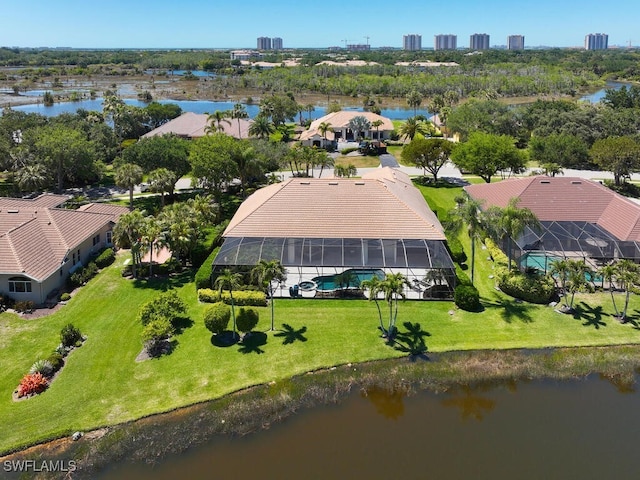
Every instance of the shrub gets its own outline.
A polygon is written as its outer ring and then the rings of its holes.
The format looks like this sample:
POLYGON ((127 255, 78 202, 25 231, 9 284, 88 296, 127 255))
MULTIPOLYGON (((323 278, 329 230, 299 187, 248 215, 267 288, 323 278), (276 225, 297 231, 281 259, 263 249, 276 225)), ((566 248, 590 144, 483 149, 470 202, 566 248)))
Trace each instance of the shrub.
MULTIPOLYGON (((266 306, 267 304, 266 294, 261 291, 242 290, 240 291, 233 291, 234 306, 266 306)), ((210 289, 200 289, 198 292, 198 298, 201 302, 208 303, 212 303, 221 301, 227 304, 231 305, 231 298, 228 291, 223 291, 221 296, 219 291, 210 289)))
POLYGON ((201 289, 210 288, 211 284, 211 278, 213 261, 215 258, 220 248, 215 248, 206 259, 196 273, 195 277, 196 289, 201 289))
POLYGON ((33 374, 29 374, 24 376, 20 382, 18 389, 18 397, 41 393, 47 388, 48 384, 47 379, 40 373, 35 373, 33 374))
POLYGON ((99 254, 95 261, 96 266, 101 269, 106 267, 110 265, 114 262, 115 258, 115 253, 113 249, 107 248, 99 254))
POLYGON ((205 310, 204 321, 206 328, 214 334, 218 334, 221 333, 227 329, 231 316, 231 311, 229 306, 222 302, 218 302, 211 305, 205 310))
POLYGON ((9 296, 0 293, 0 312, 1 312, 9 308, 13 308, 15 304, 15 303, 14 299, 9 296))
POLYGON ((258 323, 259 319, 259 312, 252 308, 240 308, 238 313, 236 317, 236 325, 238 330, 243 333, 247 333, 254 329, 258 323))
POLYGON ((145 326, 142 332, 142 341, 149 354, 154 355, 158 355, 162 342, 170 337, 174 333, 174 329, 170 321, 166 318, 156 318, 145 325, 145 326))
POLYGON ((343 155, 343 156, 348 154, 359 150, 359 148, 357 147, 350 147, 340 150, 340 154, 343 155))
POLYGON ((40 373, 46 377, 50 376, 55 370, 53 365, 47 360, 40 359, 35 362, 31 367, 29 371, 30 374, 40 373))
POLYGON ((75 271, 69 278, 69 283, 72 288, 76 288, 85 284, 98 273, 98 268, 95 262, 90 262, 88 265, 75 271))
POLYGON ((61 294, 60 299, 62 301, 66 301, 70 300, 71 297, 69 293, 66 292, 61 294))
POLYGON ((77 342, 82 341, 82 335, 79 329, 78 329, 72 324, 68 324, 64 327, 63 327, 60 334, 61 342, 64 347, 68 347, 75 346, 77 342))
POLYGON ((468 286, 472 286, 472 283, 467 273, 462 270, 458 267, 457 269, 456 267, 456 275, 457 281, 456 283, 458 286, 463 285, 468 286))
POLYGON ((455 288, 454 295, 454 301, 457 306, 463 310, 470 311, 478 311, 480 308, 480 299, 478 290, 475 287, 467 285, 460 285, 455 288))
POLYGON ((64 365, 64 361, 63 357, 64 356, 59 353, 54 353, 48 357, 47 360, 51 365, 53 369, 53 373, 57 371, 64 365))
POLYGON ((462 245, 458 238, 454 237, 449 238, 451 239, 447 239, 447 243, 452 259, 455 263, 462 264, 467 261, 467 254, 465 253, 462 245))
POLYGON ((532 274, 534 275, 526 275, 516 270, 512 271, 510 275, 505 269, 498 278, 498 286, 504 293, 511 296, 528 302, 540 304, 546 304, 550 302, 555 293, 555 286, 550 278, 542 275, 532 274))
POLYGON ((14 305, 14 309, 19 312, 30 312, 35 308, 35 304, 34 302, 29 300, 30 301, 16 301, 14 305))
POLYGON ((145 327, 150 322, 162 318, 166 319, 171 323, 181 314, 186 312, 186 304, 180 299, 175 291, 172 290, 161 294, 152 300, 144 304, 139 311, 138 318, 145 327))

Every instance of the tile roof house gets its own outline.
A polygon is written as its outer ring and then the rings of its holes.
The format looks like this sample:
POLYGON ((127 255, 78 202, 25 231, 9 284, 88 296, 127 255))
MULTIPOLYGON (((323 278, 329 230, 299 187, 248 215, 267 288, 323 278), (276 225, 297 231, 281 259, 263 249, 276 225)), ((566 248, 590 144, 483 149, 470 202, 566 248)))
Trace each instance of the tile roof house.
MULTIPOLYGON (((186 112, 178 117, 143 135, 142 138, 147 138, 171 134, 188 139, 200 138, 206 135, 206 129, 209 123, 207 114, 200 114, 192 112, 186 112)), ((243 119, 229 119, 227 119, 231 123, 221 122, 222 132, 236 138, 248 138, 249 134, 248 132, 252 122, 251 120, 243 119)))
POLYGON ((6 294, 17 300, 30 300, 38 304, 42 304, 65 284, 68 275, 83 265, 87 264, 92 255, 104 247, 112 245, 112 230, 120 215, 129 211, 126 207, 91 204, 76 210, 57 208, 69 198, 62 195, 45 195, 30 200, 9 198, 0 198, 0 293, 6 294))
MULTIPOLYGON (((294 178, 258 190, 241 205, 223 234, 224 242, 213 264, 219 268, 230 266, 252 266, 263 260, 279 260, 287 269, 290 286, 313 283, 316 277, 339 274, 347 270, 357 272, 400 272, 418 283, 423 280, 428 270, 443 270, 453 283, 454 267, 445 244, 446 240, 443 229, 437 217, 429 208, 420 191, 415 188, 406 174, 389 168, 382 168, 365 175, 360 179, 308 179, 294 178)), ((406 291, 410 298, 422 298, 420 288, 406 291)))
POLYGON ((471 185, 464 187, 471 197, 483 203, 483 209, 495 205, 504 208, 512 197, 519 198, 518 206, 528 208, 534 212, 543 226, 542 231, 536 232, 529 229, 516 242, 523 253, 543 252, 549 256, 593 258, 602 261, 618 258, 640 259, 640 205, 596 182, 580 178, 533 176, 507 180, 495 183, 471 185))
POLYGON ((371 112, 349 111, 340 111, 331 113, 313 121, 308 129, 302 133, 299 139, 303 145, 310 146, 324 147, 329 144, 334 144, 339 141, 344 140, 352 141, 357 139, 359 132, 352 132, 349 127, 349 123, 354 117, 359 116, 365 117, 371 125, 378 120, 383 122, 378 128, 372 126, 364 132, 361 132, 364 137, 379 140, 384 140, 389 138, 394 128, 392 121, 387 118, 371 112), (320 125, 324 122, 330 124, 330 128, 324 135, 320 131, 320 125))

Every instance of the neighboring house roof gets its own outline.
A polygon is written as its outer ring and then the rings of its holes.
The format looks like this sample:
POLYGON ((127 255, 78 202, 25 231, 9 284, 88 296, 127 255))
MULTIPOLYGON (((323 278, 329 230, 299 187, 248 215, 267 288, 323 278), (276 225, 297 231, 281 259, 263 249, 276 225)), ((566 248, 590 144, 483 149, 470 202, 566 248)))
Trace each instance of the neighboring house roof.
POLYGON ((46 208, 52 208, 60 205, 70 198, 70 197, 66 195, 44 194, 32 199, 13 198, 5 197, 0 197, 0 210, 7 208, 18 208, 22 206, 27 206, 37 208, 37 207, 46 208))
POLYGON ((224 237, 349 238, 414 239, 445 240, 443 229, 435 214, 431 211, 419 190, 414 187, 406 174, 389 168, 375 170, 359 179, 313 179, 295 178, 260 189, 244 201, 232 219, 224 233, 224 237))
MULTIPOLYGON (((209 124, 207 114, 199 114, 191 112, 185 112, 180 116, 145 134, 141 138, 147 138, 171 134, 190 139, 202 137, 206 135, 206 128, 209 124)), ((231 123, 221 122, 223 133, 239 139, 239 133, 242 138, 247 138, 249 129, 252 121, 244 119, 227 119, 231 123), (238 130, 238 125, 240 125, 240 133, 238 130)))
MULTIPOLYGON (((383 123, 377 129, 379 131, 390 131, 394 129, 392 121, 387 118, 371 112, 349 111, 341 111, 328 114, 313 121, 310 125, 309 129, 303 132, 300 137, 301 141, 310 139, 317 136, 324 137, 319 131, 319 125, 325 122, 330 124, 331 129, 342 129, 347 128, 349 123, 354 117, 361 116, 365 117, 371 123, 380 119, 383 123)), ((328 130, 326 136, 328 140, 334 140, 334 135, 332 130, 328 130)), ((371 127, 371 131, 375 131, 377 128, 371 127)))
POLYGON ((130 212, 129 208, 127 207, 117 205, 100 203, 89 203, 78 208, 78 211, 80 211, 110 215, 112 220, 117 223, 121 215, 125 214, 130 212))
MULTIPOLYGON (((81 210, 71 210, 59 208, 49 208, 42 205, 48 201, 54 203, 54 196, 45 196, 29 201, 18 201, 21 199, 0 199, 0 273, 9 274, 24 275, 41 282, 57 271, 64 262, 70 250, 75 248, 106 225, 117 221, 116 210, 91 213, 91 207, 81 210), (11 205, 10 209, 5 205, 11 205)), ((66 197, 57 196, 59 200, 66 197)))
POLYGON ((507 180, 495 183, 471 185, 464 187, 472 198, 483 201, 483 209, 495 205, 504 208, 512 197, 520 198, 518 206, 532 210, 540 221, 573 221, 597 224, 622 241, 640 241, 640 206, 628 199, 616 193, 599 183, 580 178, 535 176, 507 180))

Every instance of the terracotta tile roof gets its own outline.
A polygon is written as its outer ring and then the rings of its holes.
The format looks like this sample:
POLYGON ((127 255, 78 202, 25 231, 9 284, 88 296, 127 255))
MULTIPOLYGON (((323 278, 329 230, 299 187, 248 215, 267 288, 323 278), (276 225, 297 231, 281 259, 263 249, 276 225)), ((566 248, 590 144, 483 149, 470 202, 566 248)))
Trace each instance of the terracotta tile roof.
POLYGON ((7 209, 19 209, 20 207, 37 208, 51 208, 59 206, 71 197, 65 195, 43 194, 35 198, 31 199, 12 198, 6 197, 0 197, 0 210, 7 209))
POLYGON ((295 237, 318 238, 390 238, 444 240, 445 236, 441 225, 436 216, 429 208, 419 190, 414 187, 406 174, 389 168, 375 170, 361 179, 306 179, 296 178, 260 189, 243 202, 223 234, 227 237, 295 237))
POLYGON ((78 208, 78 211, 81 211, 93 213, 97 213, 109 215, 112 217, 112 221, 117 222, 121 215, 129 213, 129 208, 127 207, 117 205, 101 203, 89 203, 78 208))
MULTIPOLYGON (((191 112, 186 112, 180 116, 145 134, 142 138, 147 138, 169 134, 173 134, 187 138, 198 138, 206 135, 205 130, 208 124, 208 114, 199 114, 191 112)), ((252 122, 251 120, 241 119, 229 119, 231 124, 222 121, 221 126, 225 134, 239 138, 238 125, 240 125, 240 135, 244 138, 248 138, 248 131, 252 122)))
POLYGON ((469 185, 464 188, 472 198, 483 201, 483 209, 495 205, 505 207, 511 197, 520 197, 518 206, 531 209, 541 221, 579 221, 597 224, 621 240, 640 241, 640 206, 607 188, 599 183, 580 178, 535 176, 506 180, 498 183, 469 185))
MULTIPOLYGON (((91 208, 83 210, 73 210, 43 207, 23 202, 17 202, 21 204, 20 208, 0 208, 0 273, 9 273, 22 274, 39 281, 44 280, 56 271, 63 262, 69 250, 75 248, 106 225, 116 219, 115 212, 90 212, 91 208)), ((1 203, 5 205, 16 205, 8 199, 3 199, 1 203)))

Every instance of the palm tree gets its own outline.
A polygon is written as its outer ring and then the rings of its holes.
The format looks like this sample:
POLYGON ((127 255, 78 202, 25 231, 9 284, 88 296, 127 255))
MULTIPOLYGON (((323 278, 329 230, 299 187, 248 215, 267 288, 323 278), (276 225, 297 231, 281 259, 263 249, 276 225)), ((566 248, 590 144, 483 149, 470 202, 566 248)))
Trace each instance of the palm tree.
POLYGON ((236 119, 238 124, 238 136, 241 140, 242 137, 240 120, 250 118, 244 106, 239 103, 235 103, 230 115, 232 119, 236 119))
POLYGON ((406 139, 413 140, 415 136, 419 133, 424 136, 428 135, 430 130, 428 125, 424 122, 420 120, 416 117, 409 118, 400 126, 399 131, 400 136, 406 139))
POLYGON ((330 167, 334 165, 334 159, 325 152, 320 149, 317 153, 316 158, 315 165, 320 167, 320 171, 318 179, 319 177, 320 179, 324 169, 330 167))
POLYGON ((376 275, 367 280, 362 281, 360 287, 364 290, 369 290, 369 301, 373 300, 376 305, 378 313, 380 326, 380 330, 385 334, 386 333, 383 322, 381 309, 378 300, 378 295, 381 290, 382 282, 376 275))
POLYGON ((621 322, 625 323, 630 297, 631 291, 639 284, 640 266, 632 261, 627 259, 619 260, 616 267, 617 269, 616 280, 623 289, 625 293, 625 301, 622 313, 619 318, 621 322))
POLYGON ((407 103, 410 107, 414 109, 414 118, 417 114, 417 108, 421 105, 423 98, 422 94, 421 94, 416 90, 412 90, 412 91, 408 93, 406 97, 407 103))
POLYGON ((325 145, 326 147, 327 139, 327 135, 326 137, 327 132, 332 131, 332 127, 331 129, 332 124, 329 122, 321 122, 318 126, 318 132, 323 135, 324 141, 325 141, 325 145))
POLYGON ((581 260, 564 259, 552 261, 549 272, 557 283, 558 280, 564 293, 564 304, 566 313, 572 312, 575 295, 578 291, 589 290, 591 286, 587 279, 587 275, 592 273, 590 268, 585 262, 581 260))
POLYGON ((342 177, 349 178, 357 175, 357 168, 352 164, 346 165, 334 165, 334 177, 342 177))
POLYGON ((398 299, 400 298, 405 299, 404 288, 407 283, 407 281, 404 275, 400 273, 393 273, 391 274, 386 274, 385 279, 381 281, 380 289, 384 294, 385 300, 388 304, 389 308, 389 324, 386 333, 390 343, 394 336, 396 328, 395 326, 397 318, 398 308, 398 299))
POLYGON ((500 239, 507 238, 508 270, 511 271, 512 255, 511 243, 516 240, 524 232, 527 227, 538 229, 541 227, 540 223, 535 214, 529 208, 519 208, 517 205, 519 201, 519 197, 512 197, 505 208, 493 206, 488 209, 485 216, 488 228, 500 239))
POLYGON ((273 283, 274 281, 279 284, 286 281, 286 271, 280 261, 275 259, 270 261, 262 260, 252 269, 252 276, 258 280, 259 284, 267 287, 271 305, 271 331, 274 331, 274 298, 273 294, 275 289, 273 283))
POLYGON ((143 171, 139 165, 127 163, 129 164, 124 164, 115 170, 115 181, 116 185, 129 190, 130 210, 133 211, 133 192, 135 185, 140 183, 143 178, 143 171))
POLYGON ((312 113, 315 109, 315 105, 313 104, 306 104, 304 107, 305 110, 308 114, 308 120, 311 121, 311 117, 312 113))
POLYGON ((165 203, 165 193, 172 193, 177 179, 175 173, 165 168, 159 168, 149 172, 148 180, 152 191, 161 193, 161 206, 164 207, 165 203))
POLYGON ((207 121, 208 125, 205 128, 205 133, 209 134, 217 132, 224 132, 224 128, 222 124, 225 123, 231 126, 231 121, 227 119, 232 115, 229 111, 224 111, 216 110, 213 114, 209 114, 207 121))
POLYGON ((354 135, 354 139, 357 137, 363 137, 365 132, 371 129, 371 124, 367 118, 363 115, 359 115, 355 116, 348 122, 347 127, 351 130, 354 135))
POLYGON ((131 212, 120 216, 118 223, 114 226, 113 233, 113 240, 116 246, 120 248, 130 248, 132 256, 132 273, 136 278, 137 268, 141 261, 142 254, 141 236, 143 225, 145 221, 144 216, 138 209, 131 212))
POLYGON ((250 127, 248 132, 250 136, 257 137, 263 139, 268 139, 270 135, 275 132, 275 128, 272 123, 267 116, 263 115, 258 115, 254 120, 250 127))
POLYGON ((235 339, 237 334, 236 329, 236 323, 233 294, 232 293, 233 289, 239 287, 242 279, 242 275, 238 273, 234 273, 227 267, 216 279, 214 283, 214 288, 218 288, 221 295, 225 286, 228 287, 230 296, 233 327, 233 334, 235 339))
POLYGON ((154 248, 157 249, 158 245, 156 243, 162 231, 162 225, 155 217, 150 216, 145 218, 141 225, 140 234, 140 241, 142 249, 150 252, 149 265, 149 277, 153 275, 152 271, 153 265, 153 256, 154 248))
POLYGON ((41 163, 28 163, 21 167, 15 174, 14 179, 19 187, 20 191, 27 191, 31 192, 42 189, 48 182, 48 173, 46 167, 41 163))
POLYGON ((465 195, 457 205, 456 209, 451 214, 451 218, 455 219, 450 225, 450 229, 457 232, 461 229, 463 225, 467 225, 467 230, 471 243, 471 283, 474 284, 475 258, 475 248, 477 240, 479 240, 479 235, 481 227, 481 202, 475 200, 465 195))
POLYGON ((615 313, 615 317, 622 318, 616 304, 614 293, 615 286, 615 282, 617 279, 618 269, 618 265, 614 264, 608 264, 601 267, 598 272, 602 279, 603 285, 604 288, 604 282, 609 282, 609 290, 611 297, 615 313))
POLYGON ((379 127, 383 125, 385 123, 380 119, 374 120, 371 124, 372 127, 376 128, 376 139, 379 140, 380 140, 379 131, 379 127))

